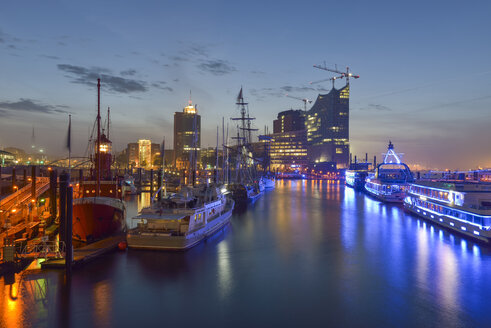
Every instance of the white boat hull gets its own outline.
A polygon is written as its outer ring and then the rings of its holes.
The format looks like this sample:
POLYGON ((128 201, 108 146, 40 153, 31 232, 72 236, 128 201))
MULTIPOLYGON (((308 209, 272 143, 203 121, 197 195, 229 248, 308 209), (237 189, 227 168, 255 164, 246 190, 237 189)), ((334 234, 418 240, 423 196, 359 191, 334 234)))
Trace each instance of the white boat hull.
POLYGON ((466 235, 468 237, 489 243, 491 240, 491 231, 482 229, 476 225, 462 220, 458 220, 447 216, 438 214, 423 208, 419 208, 415 205, 409 204, 406 202, 404 202, 404 208, 410 212, 414 214, 427 220, 437 224, 443 227, 454 231, 460 234, 466 235))
POLYGON ((186 250, 196 245, 203 240, 214 234, 229 223, 233 208, 233 202, 231 206, 227 206, 222 214, 211 220, 203 227, 183 236, 173 236, 167 233, 139 232, 137 228, 129 231, 127 235, 127 239, 128 247, 136 249, 165 250, 186 250))

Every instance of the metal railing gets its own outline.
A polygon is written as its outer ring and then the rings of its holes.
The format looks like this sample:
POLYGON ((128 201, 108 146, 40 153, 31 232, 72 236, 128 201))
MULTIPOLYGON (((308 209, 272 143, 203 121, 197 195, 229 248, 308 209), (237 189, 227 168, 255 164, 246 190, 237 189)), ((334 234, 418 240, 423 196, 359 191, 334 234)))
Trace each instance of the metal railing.
POLYGON ((35 259, 42 258, 46 259, 51 258, 65 258, 65 243, 61 241, 60 242, 56 241, 44 241, 39 244, 29 244, 22 248, 21 252, 18 254, 22 257, 27 258, 31 258, 35 259))

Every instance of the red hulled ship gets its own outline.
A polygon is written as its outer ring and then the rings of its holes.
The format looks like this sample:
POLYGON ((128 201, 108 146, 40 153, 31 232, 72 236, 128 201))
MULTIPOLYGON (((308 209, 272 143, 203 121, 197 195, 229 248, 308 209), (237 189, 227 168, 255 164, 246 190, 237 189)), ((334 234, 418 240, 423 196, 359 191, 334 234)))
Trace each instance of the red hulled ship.
POLYGON ((98 79, 98 104, 97 127, 97 138, 94 142, 94 154, 91 158, 92 166, 88 180, 82 179, 75 189, 73 204, 73 240, 88 244, 99 240, 126 232, 125 209, 125 205, 122 199, 124 193, 123 192, 120 179, 112 175, 111 170, 111 166, 113 162, 113 158, 111 154, 112 143, 109 139, 109 111, 108 116, 107 134, 101 133, 100 98, 100 79, 98 79))

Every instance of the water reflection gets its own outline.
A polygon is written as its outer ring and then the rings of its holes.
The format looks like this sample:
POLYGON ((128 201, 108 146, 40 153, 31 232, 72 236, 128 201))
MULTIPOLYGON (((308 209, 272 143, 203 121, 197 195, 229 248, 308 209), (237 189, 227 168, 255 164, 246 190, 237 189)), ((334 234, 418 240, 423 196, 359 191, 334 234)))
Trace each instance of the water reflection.
MULTIPOLYGON (((71 281, 65 281, 61 272, 39 272, 21 283, 18 274, 13 281, 5 276, 0 283, 0 326, 10 327, 23 326, 49 327, 62 326, 144 326, 161 325, 165 321, 165 326, 305 326, 306 322, 313 326, 476 326, 486 326, 489 322, 488 308, 491 285, 487 275, 491 270, 491 252, 488 248, 404 212, 400 206, 388 205, 332 181, 279 180, 275 191, 266 193, 256 203, 234 213, 229 226, 188 252, 173 253, 130 250, 109 254, 75 271, 71 281)), ((149 194, 127 198, 128 217, 134 215, 149 202, 149 194)))

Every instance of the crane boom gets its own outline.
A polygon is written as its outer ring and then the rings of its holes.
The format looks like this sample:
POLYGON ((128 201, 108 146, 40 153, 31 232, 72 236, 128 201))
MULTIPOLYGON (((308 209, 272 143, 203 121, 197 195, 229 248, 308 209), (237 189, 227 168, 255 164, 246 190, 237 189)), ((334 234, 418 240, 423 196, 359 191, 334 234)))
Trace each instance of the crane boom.
POLYGON ((361 76, 357 75, 354 75, 354 74, 350 72, 350 70, 348 66, 346 68, 346 72, 339 71, 338 69, 333 69, 329 68, 326 66, 317 65, 313 65, 313 67, 319 69, 335 73, 340 74, 341 74, 341 76, 346 78, 346 84, 349 85, 349 78, 353 78, 357 79, 361 76))
POLYGON ((284 95, 290 98, 296 99, 304 102, 304 108, 305 112, 306 110, 307 103, 312 103, 312 100, 310 100, 306 98, 301 98, 289 95, 289 94, 284 95))

